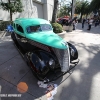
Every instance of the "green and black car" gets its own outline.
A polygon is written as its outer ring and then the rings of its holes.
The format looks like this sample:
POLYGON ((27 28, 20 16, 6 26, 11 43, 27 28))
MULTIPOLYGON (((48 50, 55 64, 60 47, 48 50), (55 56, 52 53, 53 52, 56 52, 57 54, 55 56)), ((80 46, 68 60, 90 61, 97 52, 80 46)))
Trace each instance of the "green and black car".
POLYGON ((47 82, 52 81, 63 75, 68 72, 71 68, 72 63, 73 64, 76 65, 77 62, 73 62, 73 61, 78 59, 78 53, 76 48, 72 44, 65 41, 59 36, 53 32, 53 29, 50 23, 46 20, 38 18, 19 18, 21 19, 16 19, 13 23, 13 27, 14 31, 11 35, 12 39, 16 45, 18 49, 24 58, 27 63, 30 67, 34 73, 35 76, 40 80, 47 82))

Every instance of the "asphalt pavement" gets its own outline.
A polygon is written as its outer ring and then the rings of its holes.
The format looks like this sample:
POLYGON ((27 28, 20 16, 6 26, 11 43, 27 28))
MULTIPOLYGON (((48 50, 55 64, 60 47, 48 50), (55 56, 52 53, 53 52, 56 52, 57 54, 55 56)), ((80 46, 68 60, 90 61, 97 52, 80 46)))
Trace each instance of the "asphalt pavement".
MULTIPOLYGON (((71 72, 59 78, 58 80, 54 81, 54 84, 57 84, 57 92, 54 96, 53 100, 99 100, 100 98, 100 52, 100 26, 94 27, 93 25, 92 28, 89 32, 87 29, 87 25, 85 25, 84 29, 81 28, 81 24, 79 23, 77 26, 75 31, 69 32, 64 32, 65 34, 64 39, 69 42, 75 45, 78 51, 79 55, 80 62, 79 63, 71 72)), ((32 72, 23 59, 14 45, 13 41, 11 39, 10 35, 2 35, 4 36, 0 38, 0 94, 1 100, 47 100, 46 89, 44 88, 40 88, 37 83, 38 81, 34 76, 32 72), (22 88, 22 89, 19 88, 23 87, 22 88)))

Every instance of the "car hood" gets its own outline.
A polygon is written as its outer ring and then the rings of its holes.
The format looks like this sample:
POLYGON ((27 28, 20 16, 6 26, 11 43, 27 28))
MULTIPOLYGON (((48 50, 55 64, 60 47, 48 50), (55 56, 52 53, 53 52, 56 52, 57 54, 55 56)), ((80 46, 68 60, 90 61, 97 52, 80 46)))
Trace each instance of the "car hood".
POLYGON ((54 33, 50 31, 51 32, 46 31, 48 32, 39 32, 28 34, 26 34, 26 37, 31 40, 44 44, 55 48, 63 49, 67 49, 68 48, 65 42, 61 37, 54 33))

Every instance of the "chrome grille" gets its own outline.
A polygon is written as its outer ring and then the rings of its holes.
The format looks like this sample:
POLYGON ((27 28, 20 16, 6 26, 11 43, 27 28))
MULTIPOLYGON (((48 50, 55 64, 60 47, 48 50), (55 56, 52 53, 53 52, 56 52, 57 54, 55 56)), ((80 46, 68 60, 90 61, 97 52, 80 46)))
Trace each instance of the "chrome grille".
POLYGON ((67 49, 61 49, 53 48, 53 50, 55 53, 57 57, 61 67, 61 71, 64 72, 68 71, 70 64, 69 66, 70 62, 70 57, 69 52, 69 48, 67 49))

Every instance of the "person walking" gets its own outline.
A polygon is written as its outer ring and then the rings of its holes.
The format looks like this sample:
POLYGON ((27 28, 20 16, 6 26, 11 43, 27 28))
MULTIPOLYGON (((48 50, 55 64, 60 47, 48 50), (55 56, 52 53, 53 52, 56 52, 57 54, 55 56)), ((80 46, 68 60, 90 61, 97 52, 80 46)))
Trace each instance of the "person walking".
POLYGON ((90 19, 89 20, 88 25, 88 29, 86 30, 91 30, 91 26, 93 22, 92 18, 90 19))

